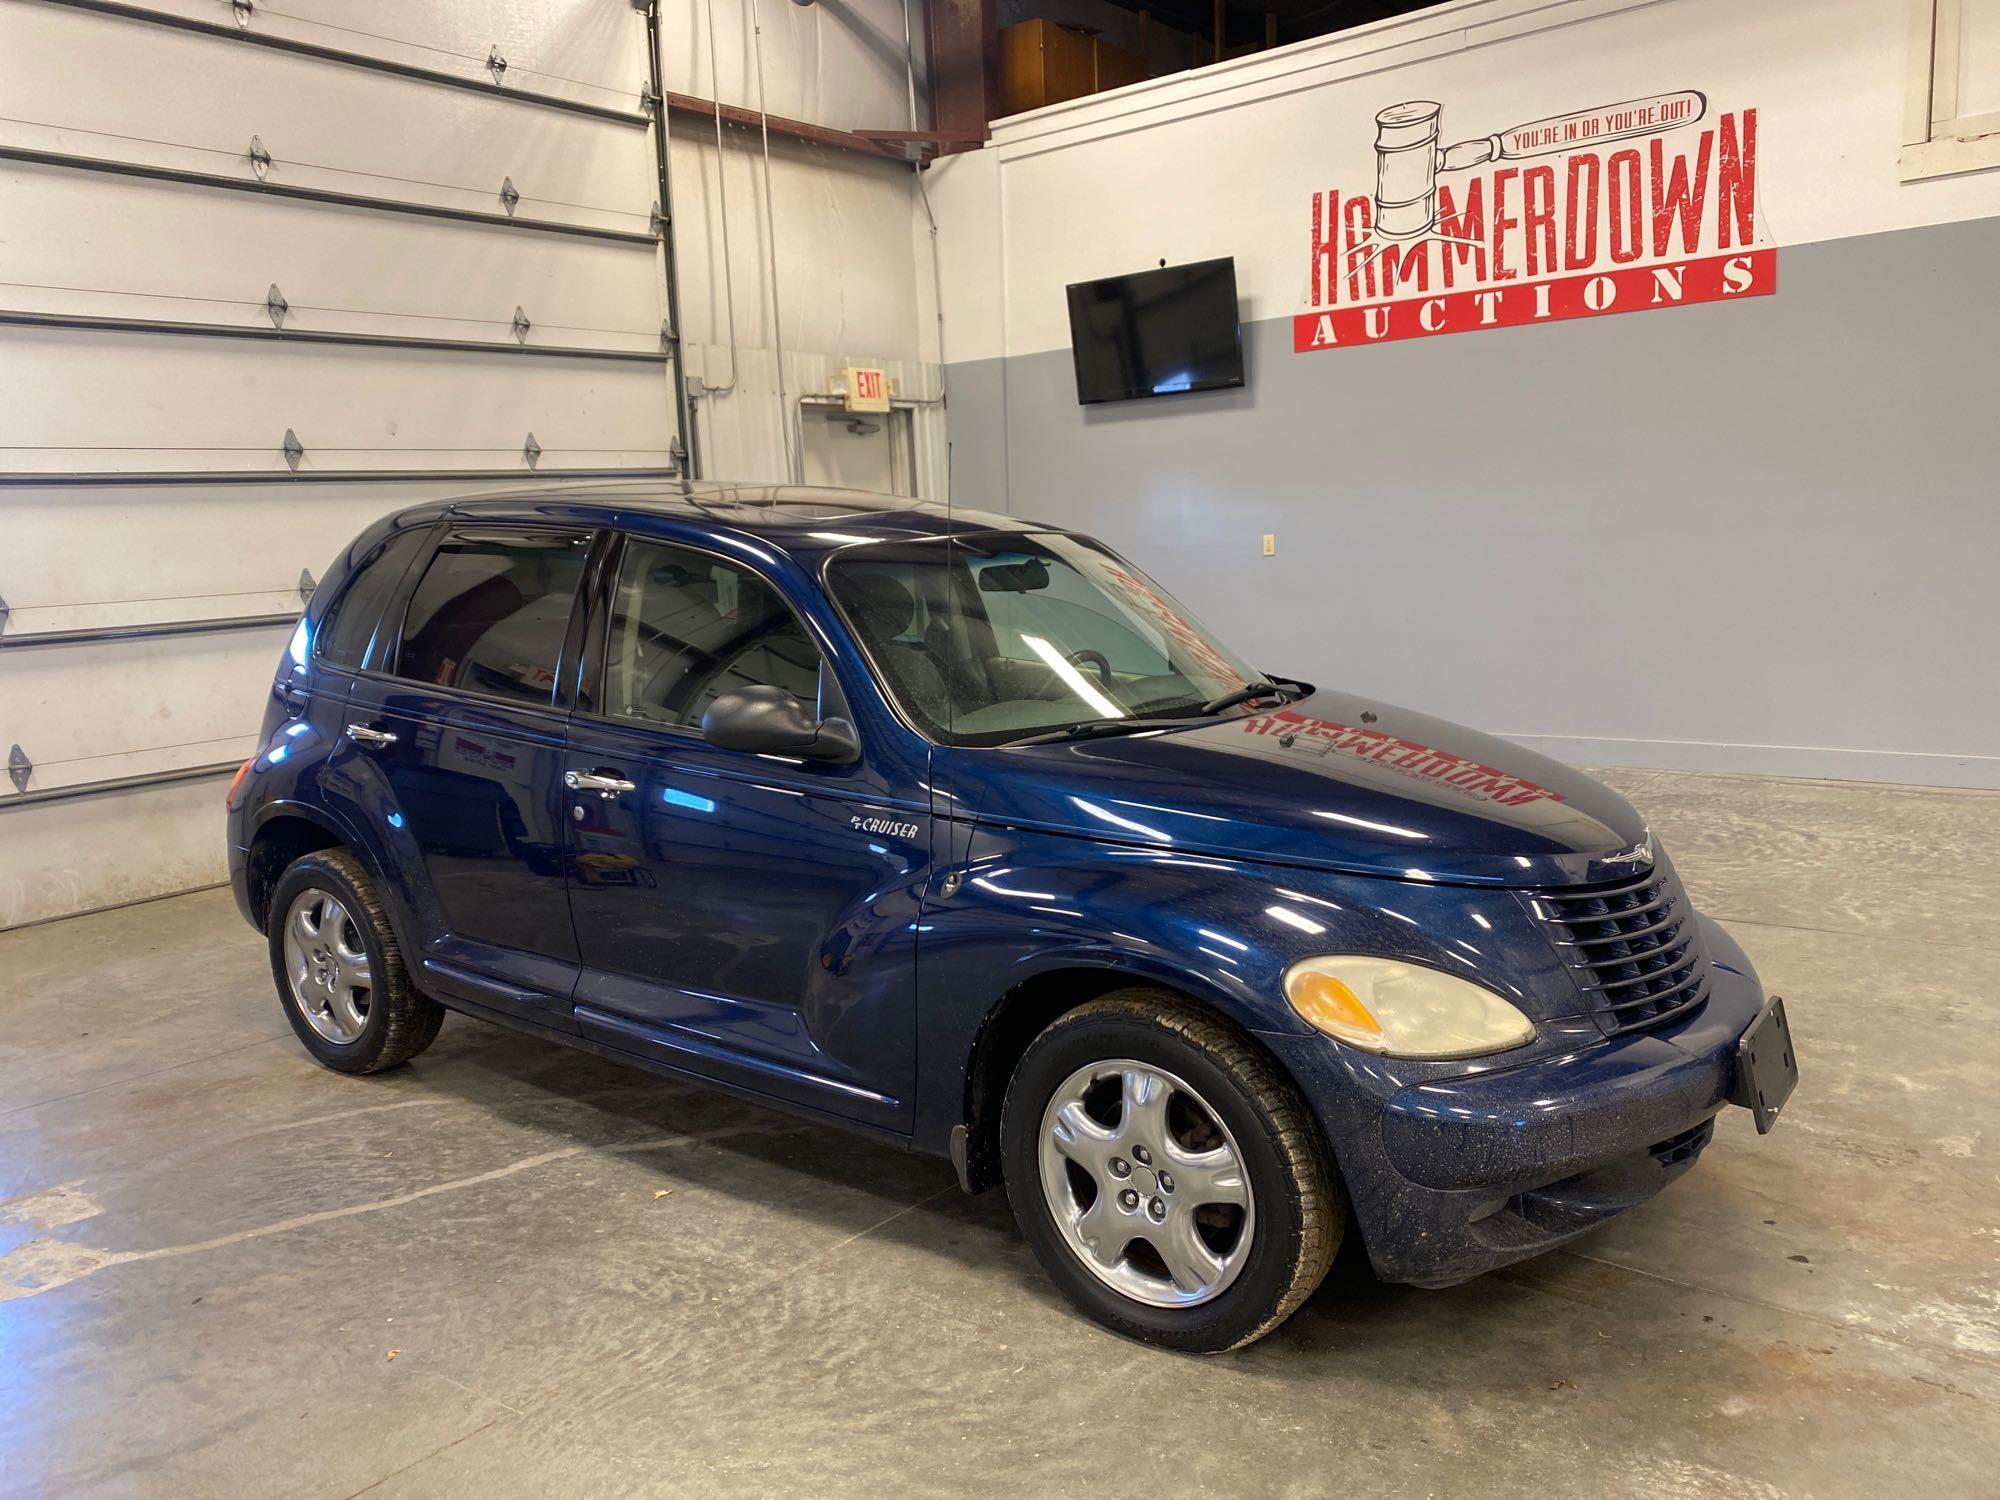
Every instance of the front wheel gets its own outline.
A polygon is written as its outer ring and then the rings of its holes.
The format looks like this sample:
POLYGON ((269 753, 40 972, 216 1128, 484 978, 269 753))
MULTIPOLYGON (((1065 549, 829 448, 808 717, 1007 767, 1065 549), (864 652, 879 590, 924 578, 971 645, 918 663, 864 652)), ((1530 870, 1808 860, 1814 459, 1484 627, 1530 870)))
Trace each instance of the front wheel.
POLYGON ((1031 1045, 1011 1079, 1002 1113, 1002 1151, 1010 1199, 1024 1235, 1053 1279, 1091 1317, 1130 1337, 1188 1352, 1219 1352, 1248 1344, 1280 1324, 1319 1285, 1334 1259, 1346 1221, 1345 1198, 1306 1107, 1273 1062, 1245 1037, 1167 991, 1130 988, 1059 1016, 1031 1045))

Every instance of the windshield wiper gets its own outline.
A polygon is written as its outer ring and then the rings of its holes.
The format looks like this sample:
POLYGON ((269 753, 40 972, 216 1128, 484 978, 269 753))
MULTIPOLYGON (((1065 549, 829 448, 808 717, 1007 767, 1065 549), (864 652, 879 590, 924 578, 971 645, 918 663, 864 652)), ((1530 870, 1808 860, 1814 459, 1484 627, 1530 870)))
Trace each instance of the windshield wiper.
POLYGON ((1257 699, 1275 697, 1282 703, 1299 694, 1298 684, 1263 681, 1250 684, 1203 704, 1199 711, 1202 716, 1213 716, 1229 708, 1257 699))
POLYGON ((1008 747, 1029 746, 1098 737, 1154 731, 1165 728, 1182 727, 1197 721, 1186 719, 1123 718, 1088 720, 1004 742, 1008 747))

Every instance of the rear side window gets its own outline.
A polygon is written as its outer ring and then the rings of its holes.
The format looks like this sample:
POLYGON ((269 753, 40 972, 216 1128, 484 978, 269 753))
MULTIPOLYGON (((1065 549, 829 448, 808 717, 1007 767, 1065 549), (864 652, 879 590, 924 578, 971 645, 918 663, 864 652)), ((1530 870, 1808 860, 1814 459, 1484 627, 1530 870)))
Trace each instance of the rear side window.
POLYGON ((588 534, 478 530, 452 533, 441 542, 410 598, 395 673, 403 678, 541 705, 551 702, 557 668, 585 558, 588 534))
POLYGON ((328 664, 348 668, 360 667, 388 599, 393 595, 428 532, 422 527, 397 533, 380 543, 357 567, 319 625, 318 656, 328 664))

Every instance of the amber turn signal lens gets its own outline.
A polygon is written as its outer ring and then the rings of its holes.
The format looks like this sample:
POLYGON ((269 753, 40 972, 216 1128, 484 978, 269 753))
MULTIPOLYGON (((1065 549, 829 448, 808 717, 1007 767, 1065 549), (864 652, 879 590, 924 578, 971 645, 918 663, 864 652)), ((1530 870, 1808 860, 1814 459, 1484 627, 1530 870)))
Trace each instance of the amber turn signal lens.
POLYGON ((254 755, 244 761, 232 779, 225 796, 225 808, 231 811, 235 810, 238 802, 238 793, 256 759, 254 755))
POLYGON ((1301 973, 1289 998, 1294 1009, 1314 1028, 1343 1038, 1357 1032, 1379 1038, 1380 1024, 1349 986, 1337 977, 1323 973, 1301 973))

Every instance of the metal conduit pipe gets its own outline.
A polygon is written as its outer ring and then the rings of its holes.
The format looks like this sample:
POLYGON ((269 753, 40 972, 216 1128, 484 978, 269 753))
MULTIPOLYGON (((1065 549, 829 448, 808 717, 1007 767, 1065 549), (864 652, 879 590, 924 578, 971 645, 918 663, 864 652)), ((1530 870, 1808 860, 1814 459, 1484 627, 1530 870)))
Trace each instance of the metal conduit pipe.
POLYGON ((785 365, 780 298, 777 239, 771 185, 771 163, 768 116, 761 44, 761 24, 756 0, 748 0, 753 30, 753 51, 764 164, 763 192, 765 201, 768 240, 770 244, 770 276, 773 325, 772 332, 780 400, 781 435, 785 453, 787 479, 794 484, 800 482, 794 439, 794 414, 789 394, 785 365))
POLYGON ((711 69, 710 84, 714 102, 713 114, 718 178, 718 220, 721 240, 725 306, 730 356, 730 381, 726 384, 704 383, 705 394, 715 395, 731 393, 737 386, 738 356, 737 333, 733 297, 733 267, 730 244, 726 189, 726 167, 715 30, 713 18, 713 0, 705 0, 708 53, 711 69))
POLYGON ((659 0, 646 0, 645 19, 660 211, 660 241, 663 253, 668 325, 664 335, 672 359, 673 403, 684 480, 700 476, 697 435, 693 426, 684 361, 675 222, 671 184, 669 114, 662 67, 659 0))

